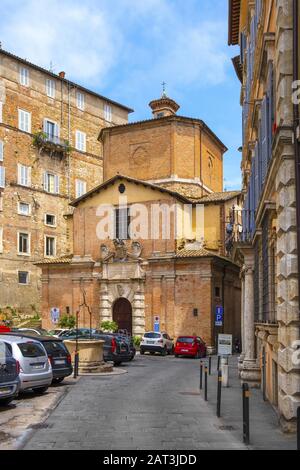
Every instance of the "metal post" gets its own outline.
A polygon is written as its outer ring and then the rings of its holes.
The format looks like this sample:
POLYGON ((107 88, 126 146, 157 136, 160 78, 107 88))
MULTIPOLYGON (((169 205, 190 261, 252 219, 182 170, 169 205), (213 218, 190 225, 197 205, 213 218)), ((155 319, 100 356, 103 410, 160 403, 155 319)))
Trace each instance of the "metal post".
POLYGON ((250 395, 248 383, 244 383, 242 388, 243 392, 243 442, 247 445, 249 445, 250 439, 250 434, 249 413, 249 399, 250 395))
POLYGON ((297 449, 299 452, 300 448, 300 407, 298 407, 297 412, 297 449))
POLYGON ((200 390, 204 389, 203 388, 203 363, 204 362, 200 361, 200 390))
POLYGON ((211 370, 212 358, 213 357, 209 356, 209 375, 211 375, 211 370))
POLYGON ((217 417, 220 418, 221 416, 221 400, 222 382, 222 371, 219 371, 218 374, 217 394, 217 417))
POLYGON ((204 379, 205 377, 205 382, 204 386, 205 384, 204 397, 205 401, 208 401, 207 392, 208 392, 207 387, 207 383, 208 371, 207 364, 205 367, 204 379))
POLYGON ((221 359, 220 355, 218 355, 217 369, 218 373, 220 369, 220 359, 221 359))
POLYGON ((76 314, 76 343, 74 357, 74 378, 76 378, 78 377, 79 361, 78 342, 78 329, 79 315, 79 311, 77 311, 76 314))

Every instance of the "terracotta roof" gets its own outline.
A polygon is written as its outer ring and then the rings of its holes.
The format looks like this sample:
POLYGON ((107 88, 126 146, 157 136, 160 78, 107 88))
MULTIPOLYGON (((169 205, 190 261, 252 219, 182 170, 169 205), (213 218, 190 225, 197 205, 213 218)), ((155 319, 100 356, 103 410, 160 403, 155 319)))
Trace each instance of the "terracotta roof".
POLYGON ((75 207, 83 201, 94 195, 94 193, 98 193, 102 190, 106 189, 109 186, 114 184, 118 180, 123 180, 155 190, 159 191, 163 193, 168 194, 176 198, 185 203, 190 203, 191 201, 187 198, 176 192, 167 189, 160 186, 130 177, 124 175, 118 174, 100 185, 94 188, 80 197, 70 203, 70 207, 71 206, 75 207))
POLYGON ((221 259, 230 263, 234 264, 231 259, 228 258, 224 256, 222 256, 215 252, 209 251, 204 248, 195 250, 191 250, 187 249, 183 248, 185 249, 179 250, 176 253, 176 258, 178 259, 191 258, 207 258, 211 257, 221 259))
POLYGON ((70 256, 67 256, 59 258, 46 258, 38 262, 34 263, 36 265, 42 265, 49 264, 47 265, 58 264, 70 264, 72 260, 73 255, 68 255, 70 256))
POLYGON ((213 202, 225 202, 235 198, 240 195, 241 195, 241 191, 227 191, 225 192, 218 192, 202 197, 198 202, 206 203, 213 202))
POLYGON ((175 114, 175 115, 160 117, 162 118, 153 118, 146 120, 137 121, 110 127, 103 128, 99 133, 98 140, 102 140, 102 138, 105 132, 110 132, 114 130, 124 129, 129 127, 136 126, 146 123, 154 123, 166 121, 166 122, 171 121, 181 121, 195 123, 200 124, 200 126, 208 132, 223 150, 225 152, 229 149, 225 145, 213 131, 208 127, 204 121, 196 118, 181 116, 175 114))
POLYGON ((238 45, 239 43, 239 38, 240 30, 239 32, 240 22, 241 0, 229 0, 229 15, 228 38, 228 45, 238 45))
POLYGON ((56 74, 46 69, 18 56, 0 48, 0 54, 6 55, 6 56, 14 59, 39 71, 46 73, 56 79, 60 79, 63 83, 68 84, 79 89, 88 93, 104 100, 112 104, 124 109, 130 113, 134 112, 134 110, 126 106, 97 93, 82 86, 64 78, 63 78, 56 74))
POLYGON ((204 190, 203 187, 198 184, 188 183, 184 183, 176 181, 169 181, 171 182, 159 183, 155 183, 157 184, 161 187, 171 190, 187 198, 188 198, 192 203, 194 199, 198 201, 203 195, 204 190))

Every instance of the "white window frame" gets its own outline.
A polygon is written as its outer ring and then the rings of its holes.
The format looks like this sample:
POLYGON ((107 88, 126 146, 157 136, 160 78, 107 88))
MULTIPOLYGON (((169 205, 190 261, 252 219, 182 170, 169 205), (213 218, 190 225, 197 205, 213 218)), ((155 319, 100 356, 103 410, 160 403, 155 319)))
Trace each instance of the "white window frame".
POLYGON ((18 231, 17 234, 17 251, 19 256, 30 256, 31 254, 31 234, 25 230, 23 231, 18 231), (19 251, 20 237, 21 234, 28 235, 28 251, 26 252, 21 252, 19 251))
POLYGON ((29 217, 31 214, 31 204, 23 201, 18 201, 18 214, 22 216, 29 217), (22 204, 28 206, 28 213, 26 213, 22 212, 21 208, 20 208, 22 204))
POLYGON ((19 270, 17 271, 18 281, 18 285, 26 286, 30 284, 30 273, 29 271, 25 271, 19 270), (27 273, 27 281, 28 282, 24 283, 19 282, 19 274, 20 272, 24 272, 27 273))
POLYGON ((23 131, 29 133, 31 133, 31 113, 27 111, 20 108, 18 110, 18 128, 23 131), (25 117, 27 117, 27 121, 26 123, 25 117))
POLYGON ((4 227, 0 226, 0 253, 3 253, 3 228, 4 227))
POLYGON ((0 161, 2 161, 3 163, 4 157, 4 143, 1 139, 0 142, 0 161))
POLYGON ((44 254, 45 258, 54 258, 56 255, 56 237, 51 235, 45 235, 44 238, 44 254), (54 241, 54 254, 49 255, 49 254, 46 253, 47 249, 47 239, 53 239, 54 241))
MULTIPOLYGON (((49 135, 47 131, 47 122, 54 124, 54 130, 55 128, 54 134, 54 138, 53 140, 55 143, 56 137, 59 141, 60 135, 60 128, 59 124, 55 121, 51 119, 47 118, 44 118, 43 125, 43 130, 46 135, 47 133, 47 138, 49 135)), ((51 141, 50 137, 49 138, 51 141)))
POLYGON ((31 186, 31 168, 32 167, 21 164, 19 164, 17 165, 18 171, 18 184, 22 186, 29 187, 31 186))
POLYGON ((55 97, 55 91, 56 93, 55 85, 55 81, 52 79, 46 79, 46 92, 47 96, 54 99, 55 97))
POLYGON ((0 166, 0 188, 5 188, 5 168, 4 166, 0 166))
POLYGON ((86 133, 79 130, 76 130, 75 133, 75 146, 76 150, 78 150, 82 152, 86 152, 86 133))
POLYGON ((44 214, 44 224, 49 227, 56 227, 57 225, 56 219, 57 221, 56 215, 48 212, 44 214), (54 217, 54 224, 48 224, 47 221, 47 215, 54 217))
POLYGON ((86 194, 87 190, 87 184, 85 180, 77 179, 75 181, 75 197, 78 198, 86 194), (83 191, 80 190, 83 189, 83 191))
POLYGON ((29 69, 27 67, 21 66, 20 69, 20 85, 28 87, 29 85, 29 69))
POLYGON ((104 103, 104 119, 108 122, 112 122, 112 106, 110 104, 106 103, 104 103))
POLYGON ((84 93, 77 91, 76 96, 76 104, 77 108, 83 111, 85 108, 85 97, 84 93))
POLYGON ((44 174, 44 189, 47 193, 54 194, 59 194, 60 188, 60 177, 54 173, 47 171, 45 171, 44 174), (54 178, 54 191, 50 191, 50 189, 48 183, 48 176, 53 176, 54 178))

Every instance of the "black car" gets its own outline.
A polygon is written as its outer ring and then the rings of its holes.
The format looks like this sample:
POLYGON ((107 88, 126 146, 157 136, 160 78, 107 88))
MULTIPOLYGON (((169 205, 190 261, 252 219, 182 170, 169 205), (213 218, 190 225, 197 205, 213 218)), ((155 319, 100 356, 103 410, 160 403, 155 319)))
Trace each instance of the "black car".
POLYGON ((114 336, 122 338, 122 339, 128 343, 131 357, 131 360, 133 360, 136 354, 136 348, 135 348, 132 336, 129 335, 121 332, 117 333, 114 333, 114 336))
POLYGON ((53 379, 52 383, 59 383, 63 381, 65 377, 70 376, 73 371, 71 356, 69 352, 62 339, 50 336, 36 336, 27 334, 23 334, 19 333, 8 333, 12 336, 20 336, 33 339, 42 343, 46 351, 52 367, 53 379))
POLYGON ((6 343, 0 341, 0 406, 5 406, 9 404, 17 395, 19 390, 19 365, 17 361, 13 358, 12 353, 10 346, 6 343))
POLYGON ((105 341, 103 348, 104 361, 112 361, 115 366, 119 365, 123 362, 130 362, 132 359, 132 354, 128 340, 126 340, 122 337, 117 334, 105 333, 98 330, 94 330, 93 337, 95 339, 100 339, 105 341))

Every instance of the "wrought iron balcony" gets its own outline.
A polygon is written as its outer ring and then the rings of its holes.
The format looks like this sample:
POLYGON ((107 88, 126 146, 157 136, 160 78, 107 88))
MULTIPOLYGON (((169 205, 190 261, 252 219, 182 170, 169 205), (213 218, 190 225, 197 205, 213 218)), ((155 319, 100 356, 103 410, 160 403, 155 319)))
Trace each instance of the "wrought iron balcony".
POLYGON ((70 147, 69 142, 65 140, 60 138, 60 137, 49 134, 45 132, 38 132, 38 133, 34 135, 33 143, 40 149, 40 151, 44 150, 48 150, 52 153, 57 153, 64 154, 70 151, 70 147))
POLYGON ((228 255, 230 255, 233 249, 235 244, 248 244, 252 242, 255 232, 255 211, 251 210, 242 209, 238 209, 233 208, 230 214, 229 219, 226 223, 225 232, 225 244, 226 250, 228 255))

